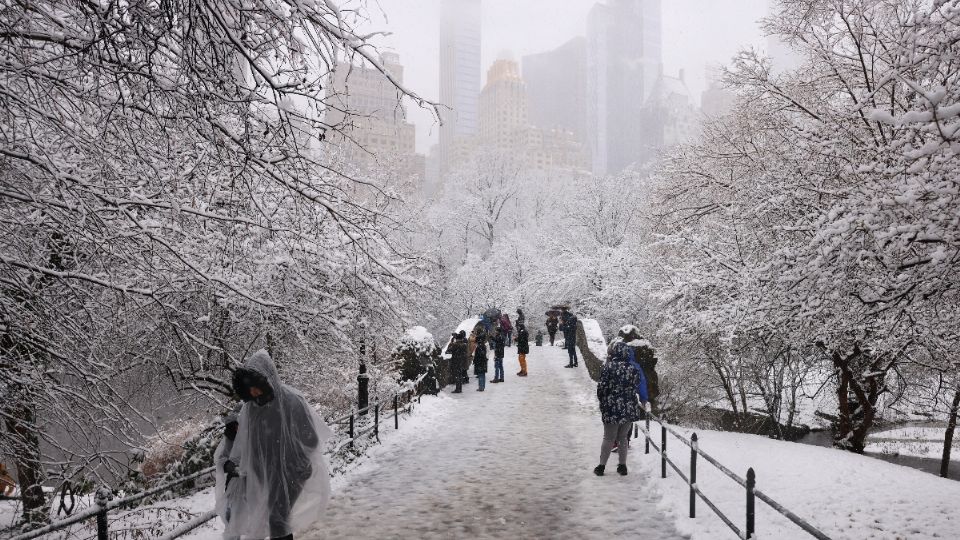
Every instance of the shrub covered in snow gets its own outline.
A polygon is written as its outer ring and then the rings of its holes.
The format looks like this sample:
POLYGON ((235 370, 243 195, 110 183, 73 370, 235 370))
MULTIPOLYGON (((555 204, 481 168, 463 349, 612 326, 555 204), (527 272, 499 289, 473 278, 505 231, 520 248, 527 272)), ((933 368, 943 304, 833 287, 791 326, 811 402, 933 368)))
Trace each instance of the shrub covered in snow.
POLYGON ((395 365, 399 365, 401 380, 407 381, 416 379, 422 374, 433 369, 434 375, 425 379, 423 388, 430 393, 435 393, 446 384, 447 376, 445 365, 441 358, 441 350, 434 340, 433 335, 421 326, 416 326, 406 331, 393 351, 391 355, 395 365))

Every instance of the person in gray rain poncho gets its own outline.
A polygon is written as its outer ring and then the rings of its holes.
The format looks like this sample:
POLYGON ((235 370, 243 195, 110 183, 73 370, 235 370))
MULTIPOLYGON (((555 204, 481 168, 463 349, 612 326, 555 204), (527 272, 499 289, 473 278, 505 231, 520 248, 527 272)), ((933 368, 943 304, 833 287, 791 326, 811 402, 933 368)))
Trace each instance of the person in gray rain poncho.
POLYGON ((233 389, 244 402, 239 414, 236 435, 232 444, 222 443, 217 455, 218 472, 217 493, 223 495, 223 504, 217 504, 225 523, 224 538, 269 538, 292 540, 294 532, 302 530, 320 517, 329 499, 330 489, 328 468, 322 453, 325 442, 332 432, 299 392, 281 383, 275 365, 266 351, 260 350, 249 357, 233 376, 233 389))

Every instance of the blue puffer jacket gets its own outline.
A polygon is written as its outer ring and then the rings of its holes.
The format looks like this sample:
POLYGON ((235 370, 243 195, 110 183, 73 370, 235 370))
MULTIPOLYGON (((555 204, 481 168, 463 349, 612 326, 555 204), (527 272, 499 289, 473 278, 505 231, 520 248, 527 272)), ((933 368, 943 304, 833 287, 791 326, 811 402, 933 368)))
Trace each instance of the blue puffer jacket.
POLYGON ((618 343, 612 348, 610 356, 602 368, 597 388, 597 395, 599 400, 602 420, 606 424, 616 424, 634 422, 641 419, 641 411, 640 402, 647 402, 647 396, 646 382, 642 370, 633 358, 633 352, 632 348, 622 343, 618 343))

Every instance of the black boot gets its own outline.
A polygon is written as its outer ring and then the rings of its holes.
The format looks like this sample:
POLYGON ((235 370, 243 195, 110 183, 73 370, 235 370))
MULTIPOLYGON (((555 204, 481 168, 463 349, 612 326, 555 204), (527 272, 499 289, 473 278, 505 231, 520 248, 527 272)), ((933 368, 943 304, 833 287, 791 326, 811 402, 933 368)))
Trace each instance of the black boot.
POLYGON ((600 476, 604 476, 605 465, 600 465, 596 466, 593 471, 595 475, 600 476))
POLYGON ((625 464, 618 464, 617 469, 617 473, 622 476, 626 476, 628 474, 627 467, 625 464))

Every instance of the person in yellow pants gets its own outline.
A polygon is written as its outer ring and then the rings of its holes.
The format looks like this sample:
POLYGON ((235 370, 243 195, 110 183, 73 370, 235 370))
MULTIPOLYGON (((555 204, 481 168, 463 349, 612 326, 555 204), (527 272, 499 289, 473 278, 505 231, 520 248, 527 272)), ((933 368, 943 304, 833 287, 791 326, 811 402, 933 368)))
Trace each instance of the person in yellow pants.
POLYGON ((520 368, 520 372, 517 373, 518 376, 525 377, 528 375, 527 368, 526 356, 529 352, 529 334, 524 324, 517 323, 516 328, 517 332, 516 337, 516 343, 520 368))

